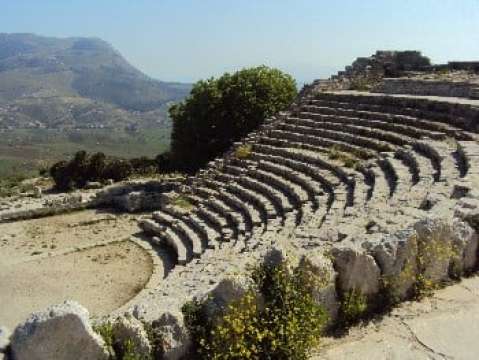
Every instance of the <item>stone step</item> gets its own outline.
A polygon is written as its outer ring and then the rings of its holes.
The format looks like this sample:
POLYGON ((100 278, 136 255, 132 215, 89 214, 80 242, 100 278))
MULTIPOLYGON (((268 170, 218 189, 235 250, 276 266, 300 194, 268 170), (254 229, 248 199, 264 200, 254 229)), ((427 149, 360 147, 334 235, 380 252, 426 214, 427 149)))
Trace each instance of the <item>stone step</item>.
POLYGON ((372 150, 352 144, 346 142, 325 138, 284 130, 274 130, 269 133, 267 138, 261 138, 261 144, 279 147, 294 147, 312 151, 318 153, 329 154, 332 148, 349 153, 356 157, 363 159, 368 159, 376 156, 376 152, 372 150))
POLYGON ((210 249, 214 249, 218 248, 220 243, 222 240, 223 234, 219 231, 209 225, 205 220, 201 218, 195 213, 190 213, 183 219, 198 231, 202 233, 206 246, 210 249))
POLYGON ((369 167, 369 169, 374 175, 374 185, 373 190, 371 196, 369 200, 369 206, 373 207, 380 203, 385 204, 389 198, 391 194, 390 186, 386 177, 379 165, 369 167))
POLYGON ((401 97, 370 95, 366 95, 331 93, 322 93, 317 96, 317 99, 321 99, 337 101, 347 103, 349 108, 371 110, 379 112, 419 117, 453 126, 466 131, 476 131, 475 125, 465 118, 466 106, 462 108, 457 106, 457 104, 448 103, 424 99, 401 97))
POLYGON ((278 174, 267 170, 263 168, 260 163, 254 162, 257 168, 248 170, 248 174, 258 179, 270 184, 278 189, 283 192, 285 196, 289 198, 291 203, 296 207, 298 207, 305 203, 309 200, 309 195, 302 187, 298 185, 294 182, 288 179, 288 176, 284 176, 284 174, 278 174))
MULTIPOLYGON (((401 160, 394 157, 394 154, 387 154, 389 155, 384 157, 384 161, 388 162, 391 169, 393 169, 395 178, 395 190, 392 197, 395 200, 401 201, 408 198, 408 195, 413 184, 412 175, 409 169, 401 160)), ((409 204, 410 207, 414 205, 409 204)))
POLYGON ((428 146, 434 151, 436 155, 434 155, 440 163, 439 181, 452 181, 455 179, 460 178, 460 169, 459 169, 462 164, 457 163, 457 158, 455 154, 457 151, 457 144, 450 144, 446 142, 437 141, 431 140, 424 140, 423 144, 428 146))
POLYGON ((304 195, 303 196, 313 203, 316 208, 320 205, 315 202, 316 195, 322 192, 321 184, 317 183, 309 176, 290 167, 276 163, 276 156, 264 155, 256 152, 252 152, 250 159, 254 160, 258 162, 258 168, 262 169, 269 172, 285 178, 289 181, 296 184, 301 187, 304 195))
POLYGON ((258 209, 261 209, 262 216, 263 222, 267 224, 269 220, 281 217, 283 215, 276 211, 276 208, 272 202, 266 197, 255 189, 254 188, 250 188, 248 184, 239 184, 235 182, 236 177, 223 173, 219 173, 215 176, 217 180, 224 183, 226 188, 231 192, 240 198, 245 202, 249 202, 258 209))
POLYGON ((333 195, 334 187, 340 182, 337 178, 331 181, 323 175, 321 171, 320 171, 309 163, 297 160, 294 153, 285 150, 258 144, 255 144, 253 154, 258 154, 265 157, 272 158, 275 164, 278 164, 289 168, 312 179, 314 183, 318 184, 316 200, 320 205, 321 203, 320 199, 322 199, 323 195, 327 196, 327 206, 328 208, 333 200, 333 195))
MULTIPOLYGON (((277 147, 289 147, 290 142, 286 139, 279 138, 273 137, 270 133, 267 137, 266 135, 261 136, 255 144, 262 144, 277 147)), ((329 148, 334 145, 328 146, 322 146, 316 145, 313 150, 317 152, 326 154, 329 153, 329 148)))
POLYGON ((201 239, 199 235, 186 223, 180 218, 176 218, 169 214, 162 211, 155 211, 152 215, 153 219, 162 224, 168 225, 173 228, 175 228, 182 234, 184 239, 190 243, 193 257, 199 257, 203 252, 203 248, 201 239))
POLYGON ((196 195, 189 194, 185 196, 198 208, 194 211, 197 216, 212 227, 216 229, 221 235, 221 241, 229 241, 234 235, 234 230, 231 228, 229 223, 222 213, 219 212, 215 209, 202 198, 196 195))
MULTIPOLYGON (((293 147, 289 148, 281 148, 260 144, 256 144, 253 150, 263 154, 276 156, 279 161, 284 161, 279 159, 283 158, 287 159, 289 165, 295 166, 296 169, 303 172, 308 175, 313 177, 328 188, 331 188, 341 182, 350 183, 351 181, 351 171, 347 171, 339 166, 328 161, 321 155, 313 151, 293 147), (332 176, 328 176, 329 180, 324 177, 325 172, 330 172, 332 176), (315 174, 320 174, 316 178, 315 174)), ((285 165, 287 163, 280 162, 285 165)))
POLYGON ((354 145, 378 152, 389 152, 395 150, 390 144, 374 139, 368 138, 350 133, 345 132, 300 126, 284 124, 279 124, 278 129, 292 133, 295 133, 306 142, 312 137, 327 138, 345 143, 353 144, 354 145))
POLYGON ((352 116, 355 114, 349 114, 354 111, 352 110, 345 111, 348 116, 342 115, 339 109, 335 109, 313 106, 306 106, 307 111, 299 113, 299 118, 325 122, 333 122, 337 123, 363 126, 371 128, 375 128, 419 139, 424 137, 428 137, 434 139, 444 139, 447 134, 443 131, 436 131, 424 129, 420 127, 412 126, 417 124, 403 124, 393 120, 389 117, 382 117, 378 116, 378 118, 362 116, 363 117, 352 116), (326 114, 321 113, 326 111, 326 114))
POLYGON ((294 206, 286 196, 279 190, 268 184, 262 182, 258 179, 251 177, 248 173, 248 169, 246 169, 230 165, 225 167, 226 171, 232 175, 237 175, 235 182, 241 185, 243 185, 255 190, 263 195, 269 199, 271 203, 275 206, 278 214, 284 214, 288 212, 293 210, 294 206))
MULTIPOLYGON (((199 186, 197 186, 194 190, 195 193, 205 198, 205 203, 209 205, 213 209, 220 214, 226 218, 230 226, 232 225, 236 228, 236 232, 242 235, 246 234, 248 220, 241 211, 239 212, 234 208, 223 202, 218 196, 217 192, 211 189, 199 186)), ((250 225, 248 231, 251 231, 251 227, 250 225)))
POLYGON ((231 192, 229 190, 226 185, 217 181, 208 179, 204 179, 202 183, 209 188, 217 192, 216 196, 226 203, 231 207, 236 209, 244 213, 252 227, 260 227, 264 224, 261 216, 261 210, 256 208, 255 205, 243 200, 231 192))
POLYGON ((415 139, 405 135, 400 135, 389 131, 356 124, 348 124, 337 122, 331 122, 317 121, 310 119, 300 119, 290 118, 287 120, 295 120, 297 125, 317 129, 328 130, 347 133, 354 135, 381 141, 387 143, 389 143, 393 146, 404 146, 417 139, 415 139))
POLYGON ((184 265, 190 260, 191 256, 188 256, 188 252, 187 248, 182 240, 171 228, 167 227, 163 227, 153 220, 149 219, 145 219, 140 221, 140 226, 145 232, 153 234, 157 236, 161 239, 165 241, 175 252, 177 256, 177 263, 180 265, 184 265))
POLYGON ((470 134, 456 127, 450 125, 412 116, 390 113, 351 108, 348 103, 318 100, 313 102, 319 105, 307 105, 304 109, 311 111, 315 111, 325 115, 338 116, 343 116, 351 118, 355 118, 377 120, 388 123, 406 125, 410 128, 414 128, 435 133, 444 133, 448 136, 459 139, 469 140, 472 139, 470 134))
POLYGON ((472 99, 479 99, 479 87, 474 87, 476 88, 472 88, 470 92, 470 96, 468 96, 472 99))

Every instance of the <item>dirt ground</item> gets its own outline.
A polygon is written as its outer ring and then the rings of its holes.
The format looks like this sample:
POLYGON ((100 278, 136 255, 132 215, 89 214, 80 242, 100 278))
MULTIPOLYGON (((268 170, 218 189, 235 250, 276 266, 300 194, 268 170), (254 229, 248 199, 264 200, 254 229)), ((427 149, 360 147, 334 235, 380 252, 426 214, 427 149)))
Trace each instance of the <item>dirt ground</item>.
POLYGON ((32 311, 41 310, 50 304, 62 302, 67 299, 76 300, 88 308, 92 316, 100 316, 108 313, 124 304, 138 293, 149 279, 152 271, 152 261, 147 252, 127 238, 139 231, 134 217, 127 215, 115 215, 88 210, 76 213, 0 225, 0 324, 12 328, 27 317, 32 311))

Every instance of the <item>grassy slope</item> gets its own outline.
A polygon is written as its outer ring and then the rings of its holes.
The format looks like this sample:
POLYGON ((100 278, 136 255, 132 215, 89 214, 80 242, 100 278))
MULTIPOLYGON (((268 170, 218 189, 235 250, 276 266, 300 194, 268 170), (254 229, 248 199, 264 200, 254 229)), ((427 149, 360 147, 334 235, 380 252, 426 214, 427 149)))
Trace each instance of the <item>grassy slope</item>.
POLYGON ((108 155, 129 158, 143 156, 153 157, 168 149, 170 140, 170 128, 154 128, 142 130, 134 134, 129 134, 121 130, 80 130, 73 133, 60 132, 53 130, 37 129, 33 130, 23 129, 1 134, 0 139, 0 178, 7 177, 17 174, 33 175, 41 168, 61 159, 66 159, 77 151, 82 150, 93 152, 101 151, 108 155))

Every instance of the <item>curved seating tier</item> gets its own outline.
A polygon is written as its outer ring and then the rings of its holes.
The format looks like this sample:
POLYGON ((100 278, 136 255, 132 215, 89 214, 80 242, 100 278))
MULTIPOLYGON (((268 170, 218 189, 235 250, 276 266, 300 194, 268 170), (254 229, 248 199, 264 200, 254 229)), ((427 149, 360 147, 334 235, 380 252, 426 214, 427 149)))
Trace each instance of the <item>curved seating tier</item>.
POLYGON ((476 183, 479 178, 479 146, 476 141, 479 119, 479 109, 470 106, 405 96, 397 97, 375 94, 345 92, 311 94, 304 97, 288 112, 268 121, 241 141, 222 157, 213 161, 193 178, 182 195, 192 205, 188 211, 180 211, 170 204, 141 222, 142 228, 162 244, 169 246, 176 254, 178 264, 187 264, 195 258, 203 258, 209 249, 231 248, 241 253, 253 249, 265 239, 271 240, 278 234, 288 234, 292 241, 300 241, 300 234, 311 232, 311 236, 305 235, 309 242, 338 241, 350 236, 388 231, 399 227, 424 213, 423 200, 428 193, 436 192, 445 198, 450 197, 458 180, 465 185, 476 183), (244 158, 237 158, 234 149, 243 144, 250 144, 250 151, 244 158), (331 228, 340 234, 335 237, 329 235, 331 228))

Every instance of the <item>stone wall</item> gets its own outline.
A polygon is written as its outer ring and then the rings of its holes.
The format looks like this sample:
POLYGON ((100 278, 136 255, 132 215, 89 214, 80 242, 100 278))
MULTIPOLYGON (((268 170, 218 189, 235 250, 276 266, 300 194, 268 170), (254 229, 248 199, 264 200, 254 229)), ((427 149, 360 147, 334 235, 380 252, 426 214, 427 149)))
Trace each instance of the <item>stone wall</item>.
POLYGON ((462 97, 466 98, 470 97, 471 92, 474 87, 472 83, 462 82, 434 81, 410 79, 406 78, 385 78, 374 90, 374 92, 393 94, 429 95, 433 96, 454 97, 462 97))

